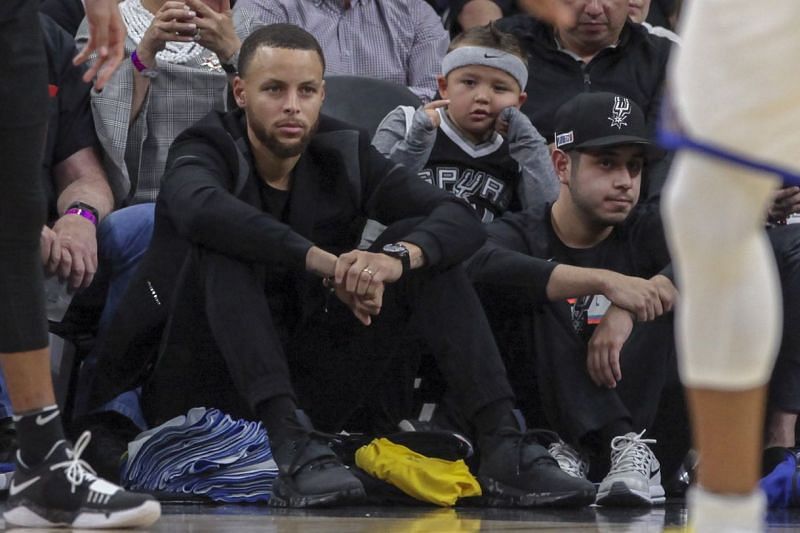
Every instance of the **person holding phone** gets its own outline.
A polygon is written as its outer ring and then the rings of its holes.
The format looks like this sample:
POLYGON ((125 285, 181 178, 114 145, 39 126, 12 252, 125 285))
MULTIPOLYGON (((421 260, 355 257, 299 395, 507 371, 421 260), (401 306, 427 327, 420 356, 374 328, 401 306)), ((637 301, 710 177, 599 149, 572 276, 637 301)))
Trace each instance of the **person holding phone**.
MULTIPOLYGON (((125 51, 129 56, 102 92, 93 91, 92 104, 98 135, 107 155, 106 168, 117 202, 123 205, 155 201, 169 146, 176 135, 212 110, 223 110, 225 106, 225 90, 229 75, 236 72, 237 53, 241 44, 234 30, 229 0, 124 0, 119 7, 128 36, 125 42, 125 51)), ((76 38, 79 48, 88 38, 86 22, 78 30, 76 38)))

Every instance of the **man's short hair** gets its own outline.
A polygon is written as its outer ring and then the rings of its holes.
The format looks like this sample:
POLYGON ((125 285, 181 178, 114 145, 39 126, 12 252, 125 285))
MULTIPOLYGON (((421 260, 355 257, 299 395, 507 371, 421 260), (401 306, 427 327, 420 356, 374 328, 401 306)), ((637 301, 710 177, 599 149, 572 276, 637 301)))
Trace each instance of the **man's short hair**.
POLYGON ((251 33, 245 40, 241 47, 238 62, 239 77, 244 77, 255 52, 261 47, 266 47, 297 50, 312 50, 318 54, 324 71, 326 65, 323 51, 317 40, 307 31, 295 25, 286 23, 277 23, 260 27, 251 33))
POLYGON ((484 26, 479 26, 468 29, 453 39, 448 49, 449 52, 456 48, 463 46, 476 46, 496 49, 513 55, 519 57, 526 65, 528 62, 528 56, 523 47, 520 41, 515 35, 501 30, 497 28, 494 22, 491 22, 484 26))

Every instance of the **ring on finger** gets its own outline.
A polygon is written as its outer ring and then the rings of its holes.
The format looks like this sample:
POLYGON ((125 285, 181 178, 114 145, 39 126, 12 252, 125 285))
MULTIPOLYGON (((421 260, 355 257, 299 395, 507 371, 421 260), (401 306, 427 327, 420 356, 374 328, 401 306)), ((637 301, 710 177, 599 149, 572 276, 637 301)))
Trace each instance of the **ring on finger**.
POLYGON ((196 28, 196 30, 193 36, 194 40, 196 41, 200 40, 201 36, 200 32, 200 28, 196 28))
POLYGON ((362 273, 363 272, 367 273, 370 277, 374 276, 374 272, 369 269, 369 267, 366 267, 362 269, 362 273))

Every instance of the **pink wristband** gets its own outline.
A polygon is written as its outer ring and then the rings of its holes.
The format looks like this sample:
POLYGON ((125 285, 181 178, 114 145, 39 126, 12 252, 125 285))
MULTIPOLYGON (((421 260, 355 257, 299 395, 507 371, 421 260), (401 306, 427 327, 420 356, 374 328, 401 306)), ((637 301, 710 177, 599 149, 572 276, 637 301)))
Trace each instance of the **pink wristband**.
POLYGON ((77 207, 73 207, 66 210, 64 215, 75 214, 73 215, 78 215, 90 221, 93 225, 97 226, 98 221, 95 215, 89 210, 77 207))

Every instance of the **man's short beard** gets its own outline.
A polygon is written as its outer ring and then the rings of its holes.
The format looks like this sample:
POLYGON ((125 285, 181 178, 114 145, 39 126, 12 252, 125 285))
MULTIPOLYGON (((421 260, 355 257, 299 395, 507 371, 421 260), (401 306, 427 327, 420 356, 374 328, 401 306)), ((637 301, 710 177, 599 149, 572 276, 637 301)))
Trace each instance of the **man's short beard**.
POLYGON ((298 156, 305 150, 311 139, 318 127, 319 119, 309 129, 296 143, 291 144, 287 144, 280 141, 273 135, 269 134, 261 124, 255 124, 251 123, 250 127, 258 140, 273 154, 278 158, 282 159, 286 159, 298 156))

